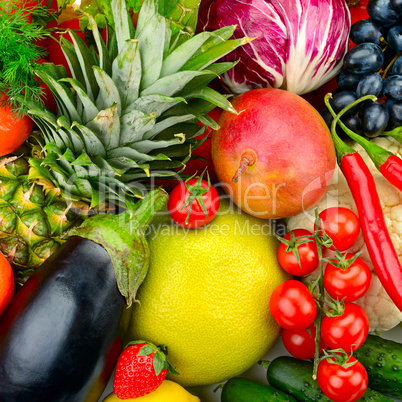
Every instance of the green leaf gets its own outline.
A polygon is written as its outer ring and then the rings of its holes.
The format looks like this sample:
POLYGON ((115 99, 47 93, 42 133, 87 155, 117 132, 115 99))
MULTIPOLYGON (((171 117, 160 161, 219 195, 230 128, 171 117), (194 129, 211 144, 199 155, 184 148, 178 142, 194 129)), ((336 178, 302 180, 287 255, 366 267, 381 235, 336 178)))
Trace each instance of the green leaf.
POLYGON ((138 110, 133 110, 126 114, 121 117, 121 144, 130 144, 138 141, 143 139, 145 133, 152 129, 154 127, 156 119, 154 114, 146 114, 138 110))
POLYGON ((131 20, 127 11, 126 4, 125 0, 112 0, 111 5, 114 19, 115 29, 118 47, 118 54, 123 50, 126 40, 130 39, 131 35, 130 22, 131 20))
POLYGON ((148 140, 152 139, 161 132, 170 127, 176 124, 192 120, 196 117, 195 116, 191 114, 187 114, 189 115, 175 116, 169 117, 160 121, 153 126, 153 128, 146 132, 145 136, 144 134, 144 139, 148 140))
POLYGON ((173 106, 181 102, 187 103, 185 99, 181 97, 171 97, 158 94, 150 94, 152 95, 142 96, 134 102, 133 107, 134 108, 148 114, 154 113, 157 118, 164 112, 173 106))
POLYGON ((212 32, 203 32, 190 39, 185 42, 168 55, 163 62, 161 73, 161 77, 173 74, 180 70, 185 64, 198 50, 207 41, 211 35, 216 35, 212 32))
POLYGON ((100 110, 108 109, 115 104, 117 108, 118 113, 121 114, 122 104, 119 92, 113 79, 104 71, 97 66, 93 66, 94 74, 96 80, 99 86, 99 93, 96 99, 96 107, 100 110))
POLYGON ((200 98, 205 100, 223 109, 233 113, 237 114, 237 112, 233 107, 231 103, 227 99, 227 98, 220 94, 220 93, 209 87, 205 87, 185 94, 185 97, 192 98, 200 98))
POLYGON ((88 152, 88 154, 93 156, 98 155, 102 157, 106 157, 106 152, 105 147, 100 140, 95 134, 92 130, 85 126, 75 123, 74 126, 80 129, 81 137, 85 145, 84 149, 88 152))
POLYGON ((155 213, 161 209, 166 203, 168 198, 168 194, 162 190, 156 190, 148 193, 142 201, 140 206, 135 212, 129 211, 119 215, 101 214, 96 215, 87 219, 81 226, 74 228, 67 232, 68 236, 77 235, 91 240, 103 246, 108 252, 114 267, 117 281, 117 285, 121 293, 126 299, 128 307, 135 299, 137 291, 146 276, 149 264, 149 249, 143 232, 152 219, 155 213))
POLYGON ((138 353, 138 356, 145 356, 149 355, 157 350, 157 348, 153 345, 147 344, 140 348, 140 349, 138 353))
POLYGON ((108 50, 101 36, 100 35, 97 23, 94 18, 90 15, 88 15, 88 19, 94 38, 97 47, 99 58, 99 64, 100 68, 110 75, 112 71, 112 65, 109 54, 108 50))
POLYGON ((98 90, 94 76, 94 73, 91 66, 97 65, 96 61, 92 54, 83 40, 73 31, 70 30, 68 31, 73 42, 74 48, 83 73, 84 78, 88 95, 91 99, 95 99, 98 94, 98 90))
POLYGON ((152 85, 147 88, 140 93, 141 97, 153 94, 158 94, 168 96, 173 96, 179 93, 181 89, 196 77, 209 74, 208 72, 198 71, 181 71, 179 72, 163 78, 158 80, 152 85))
POLYGON ((166 22, 165 18, 157 14, 155 14, 148 22, 141 31, 138 37, 139 49, 141 57, 142 70, 141 85, 141 90, 144 90, 157 81, 160 76, 164 54, 166 33, 166 22))
POLYGON ((139 14, 136 29, 136 34, 135 38, 138 38, 139 35, 152 17, 158 13, 158 6, 156 0, 145 0, 142 5, 141 10, 139 14))
POLYGON ((184 136, 182 137, 177 134, 177 138, 172 139, 168 141, 154 141, 146 140, 142 141, 132 144, 132 148, 142 153, 147 154, 152 151, 159 149, 164 149, 174 145, 181 144, 184 142, 184 136))
POLYGON ((66 82, 70 84, 73 88, 80 100, 82 104, 83 112, 82 119, 84 124, 89 121, 95 118, 99 111, 95 105, 92 100, 87 94, 84 87, 78 80, 71 78, 65 78, 60 80, 62 82, 66 82))
POLYGON ((120 141, 120 120, 119 115, 117 111, 117 104, 115 104, 105 110, 101 110, 94 120, 88 122, 86 126, 95 133, 106 149, 118 146, 120 141))
POLYGON ((141 59, 137 41, 131 40, 126 42, 122 50, 113 62, 112 69, 112 78, 118 90, 122 104, 122 113, 129 111, 131 106, 138 97, 139 93, 142 70, 141 67, 141 59))
POLYGON ((155 373, 156 376, 158 376, 165 367, 165 363, 166 357, 165 359, 164 354, 162 358, 161 353, 158 353, 158 352, 154 354, 153 359, 153 366, 155 373))
POLYGON ((235 39, 224 42, 217 45, 204 52, 201 53, 194 57, 185 64, 182 68, 184 70, 201 70, 205 68, 216 61, 220 59, 227 54, 239 47, 249 43, 253 39, 247 38, 242 38, 240 39, 235 39))

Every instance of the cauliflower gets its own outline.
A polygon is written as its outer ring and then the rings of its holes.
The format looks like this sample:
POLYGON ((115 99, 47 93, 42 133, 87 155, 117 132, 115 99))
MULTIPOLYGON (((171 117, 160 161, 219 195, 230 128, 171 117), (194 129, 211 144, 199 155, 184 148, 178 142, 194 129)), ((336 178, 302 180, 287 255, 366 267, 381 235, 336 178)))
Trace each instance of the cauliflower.
MULTIPOLYGON (((402 320, 402 313, 395 305, 389 297, 375 273, 361 231, 358 239, 348 251, 352 253, 363 252, 360 256, 369 266, 373 272, 372 284, 367 294, 355 302, 367 312, 370 323, 370 331, 383 332, 389 330, 399 324, 402 320)), ((387 181, 376 168, 367 154, 360 145, 354 143, 353 148, 359 152, 372 172, 375 180, 378 194, 380 198, 385 220, 393 243, 402 263, 402 193, 387 181)), ((345 178, 339 168, 337 167, 327 192, 321 201, 313 208, 288 219, 287 226, 290 230, 298 228, 303 228, 314 231, 315 211, 317 207, 319 212, 329 207, 340 206, 349 208, 358 214, 353 198, 345 178)), ((402 145, 390 137, 379 137, 371 140, 375 143, 401 157, 402 157, 402 145)), ((302 279, 306 282, 310 282, 310 276, 302 279)), ((325 251, 325 256, 329 257, 329 251, 325 251)), ((310 275, 314 277, 314 272, 310 275)))

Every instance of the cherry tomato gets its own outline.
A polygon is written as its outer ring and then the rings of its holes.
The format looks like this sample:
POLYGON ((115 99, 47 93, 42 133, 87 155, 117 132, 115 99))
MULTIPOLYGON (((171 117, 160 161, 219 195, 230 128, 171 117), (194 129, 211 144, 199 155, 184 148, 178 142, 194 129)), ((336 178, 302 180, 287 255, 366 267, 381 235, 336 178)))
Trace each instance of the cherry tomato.
MULTIPOLYGON (((316 328, 314 322, 306 329, 292 330, 294 329, 283 329, 282 334, 282 340, 285 347, 288 352, 295 357, 301 359, 310 359, 314 358, 315 354, 315 346, 316 328)), ((320 355, 323 350, 327 348, 324 342, 320 338, 320 355)))
POLYGON ((340 348, 349 353, 353 350, 357 350, 363 343, 366 340, 369 329, 369 320, 367 315, 363 308, 353 303, 345 303, 344 311, 342 315, 333 317, 325 316, 322 321, 321 326, 321 334, 323 341, 327 344, 330 349, 336 349, 340 348))
MULTIPOLYGON (((330 262, 326 266, 323 278, 324 287, 328 293, 332 298, 342 300, 343 298, 345 302, 352 302, 363 296, 369 289, 371 284, 372 276, 371 270, 365 262, 361 258, 357 257, 352 263, 351 265, 345 268, 333 266, 330 262)), ((351 259, 354 255, 348 252, 345 256, 346 261, 351 259)))
MULTIPOLYGON (((11 108, 7 102, 3 107, 0 107, 0 156, 5 156, 17 150, 29 136, 33 128, 33 121, 29 116, 25 115, 21 117, 16 117, 11 108)), ((4 99, 4 94, 0 92, 0 99, 4 99)))
MULTIPOLYGON (((291 236, 292 233, 295 237, 312 235, 312 233, 304 229, 295 229, 291 232, 286 233, 284 239, 293 243, 289 244, 282 242, 280 243, 277 254, 278 262, 283 269, 290 274, 296 276, 304 276, 313 272, 319 266, 319 259, 316 242, 314 238, 310 238, 311 241, 298 245, 298 239, 294 242, 292 242, 291 236), (297 249, 300 260, 300 264, 299 266, 295 253, 297 249), (288 244, 293 250, 291 249, 287 252, 288 244)), ((301 238, 300 240, 308 239, 307 237, 301 238)))
POLYGON ((336 363, 334 357, 329 357, 320 361, 317 372, 317 381, 320 388, 324 394, 334 402, 353 402, 359 399, 366 391, 368 384, 368 375, 363 365, 352 356, 351 355, 347 361, 347 367, 342 367, 342 365, 336 363), (349 363, 357 362, 350 366, 349 363))
POLYGON ((205 180, 192 178, 181 183, 174 188, 170 194, 167 205, 170 216, 177 224, 186 228, 194 229, 203 226, 212 221, 218 211, 220 202, 216 189, 205 180), (190 205, 189 198, 191 196, 190 191, 195 195, 196 193, 201 195, 207 214, 203 211, 202 206, 195 197, 191 203, 191 210, 189 214, 190 205), (200 181, 200 185, 196 183, 200 181))
POLYGON ((269 303, 271 313, 276 322, 283 328, 290 329, 303 329, 309 327, 313 322, 316 316, 317 310, 316 304, 311 294, 306 286, 298 280, 289 280, 282 283, 275 288, 271 295, 269 303))
POLYGON ((348 208, 342 207, 332 207, 322 211, 319 215, 319 218, 322 219, 322 224, 326 233, 333 241, 333 246, 340 251, 344 251, 351 247, 358 237, 360 230, 360 223, 356 214, 348 208))

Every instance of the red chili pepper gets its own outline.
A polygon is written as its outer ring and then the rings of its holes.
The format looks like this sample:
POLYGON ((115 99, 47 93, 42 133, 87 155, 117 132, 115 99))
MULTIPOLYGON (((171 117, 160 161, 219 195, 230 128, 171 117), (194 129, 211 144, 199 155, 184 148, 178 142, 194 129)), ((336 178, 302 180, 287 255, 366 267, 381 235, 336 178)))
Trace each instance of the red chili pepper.
POLYGON ((379 197, 376 188, 374 178, 359 153, 355 152, 343 156, 339 165, 348 183, 358 211, 361 226, 368 251, 376 273, 382 284, 390 297, 397 307, 402 311, 402 268, 399 259, 392 242, 386 225, 379 197))
POLYGON ((392 155, 387 158, 387 161, 380 166, 380 171, 387 180, 401 191, 402 191, 402 159, 395 155, 392 155))
POLYGON ((402 159, 391 152, 386 150, 378 145, 373 143, 357 134, 345 126, 343 122, 339 120, 337 122, 347 135, 363 147, 377 168, 388 181, 402 192, 402 159))
MULTIPOLYGON (((389 234, 385 221, 379 197, 376 188, 375 181, 370 170, 366 165, 358 152, 344 143, 336 133, 336 125, 343 113, 347 111, 349 107, 354 106, 355 102, 344 109, 336 116, 329 103, 330 93, 325 98, 325 102, 327 106, 334 118, 331 129, 331 133, 337 153, 338 163, 347 181, 356 205, 362 230, 367 248, 376 273, 388 294, 397 307, 402 311, 402 267, 389 234)), ((384 165, 393 154, 388 155, 386 150, 380 147, 385 152, 380 154, 383 161, 380 166, 384 165)), ((377 163, 381 160, 379 156, 377 163)))

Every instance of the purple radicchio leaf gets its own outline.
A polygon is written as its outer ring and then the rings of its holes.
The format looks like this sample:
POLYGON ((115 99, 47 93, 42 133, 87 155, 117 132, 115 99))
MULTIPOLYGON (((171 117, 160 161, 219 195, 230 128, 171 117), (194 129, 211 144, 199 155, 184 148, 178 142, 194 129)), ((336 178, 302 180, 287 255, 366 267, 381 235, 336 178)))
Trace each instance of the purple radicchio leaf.
POLYGON ((215 30, 227 25, 237 25, 234 37, 239 38, 246 36, 257 38, 226 56, 225 61, 241 60, 236 66, 223 75, 223 81, 230 91, 236 94, 252 89, 269 87, 280 88, 302 95, 319 87, 336 75, 341 70, 343 57, 346 53, 350 26, 350 12, 344 0, 210 0, 201 4, 199 16, 199 30, 215 30))

